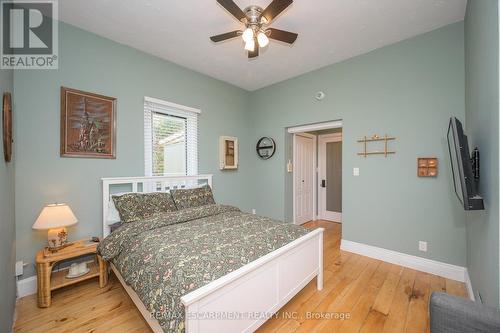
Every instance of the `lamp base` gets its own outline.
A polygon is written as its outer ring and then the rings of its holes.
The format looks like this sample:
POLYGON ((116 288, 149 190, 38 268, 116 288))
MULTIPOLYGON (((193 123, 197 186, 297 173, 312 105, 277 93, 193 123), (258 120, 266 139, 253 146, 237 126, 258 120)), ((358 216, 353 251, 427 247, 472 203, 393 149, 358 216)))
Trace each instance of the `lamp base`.
POLYGON ((62 227, 64 228, 49 229, 48 234, 48 246, 49 250, 53 251, 57 251, 57 250, 67 246, 68 243, 67 238, 67 232, 66 228, 62 227))

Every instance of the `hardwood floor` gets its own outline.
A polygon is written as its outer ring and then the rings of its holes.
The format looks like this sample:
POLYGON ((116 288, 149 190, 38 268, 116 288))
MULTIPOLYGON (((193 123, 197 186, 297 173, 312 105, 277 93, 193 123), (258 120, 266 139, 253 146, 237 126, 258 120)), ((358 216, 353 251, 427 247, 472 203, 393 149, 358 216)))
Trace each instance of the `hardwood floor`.
MULTIPOLYGON (((271 319, 258 330, 258 333, 277 332, 428 332, 428 301, 432 291, 443 291, 459 296, 466 297, 465 284, 347 252, 340 251, 341 224, 322 221, 308 222, 305 227, 312 228, 321 227, 325 228, 324 243, 324 289, 318 293, 314 280, 289 302, 271 319)), ((17 300, 17 318, 13 332, 96 332, 114 333, 119 332, 150 332, 149 328, 120 284, 112 273, 107 288, 100 289, 96 281, 90 281, 54 292, 52 306, 45 309, 38 308, 36 304, 36 294, 17 300)))

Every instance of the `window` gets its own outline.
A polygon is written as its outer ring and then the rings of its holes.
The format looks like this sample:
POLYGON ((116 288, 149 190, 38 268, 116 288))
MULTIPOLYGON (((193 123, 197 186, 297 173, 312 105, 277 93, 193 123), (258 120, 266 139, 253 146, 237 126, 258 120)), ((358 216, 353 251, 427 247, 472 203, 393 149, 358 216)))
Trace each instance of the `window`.
POLYGON ((175 104, 152 98, 145 97, 144 112, 145 154, 145 172, 147 176, 184 175, 196 175, 198 171, 198 120, 199 110, 175 104))

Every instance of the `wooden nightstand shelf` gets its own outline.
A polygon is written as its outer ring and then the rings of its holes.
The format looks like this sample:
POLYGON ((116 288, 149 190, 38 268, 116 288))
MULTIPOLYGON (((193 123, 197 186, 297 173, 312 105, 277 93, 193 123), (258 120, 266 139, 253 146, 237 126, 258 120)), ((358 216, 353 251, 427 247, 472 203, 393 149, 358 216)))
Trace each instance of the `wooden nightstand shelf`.
POLYGON ((45 249, 38 251, 36 258, 37 274, 38 296, 38 306, 43 308, 51 306, 51 292, 54 290, 86 280, 98 277, 101 289, 107 284, 108 277, 107 264, 97 253, 97 249, 98 243, 93 243, 86 240, 81 240, 72 243, 65 248, 53 253, 45 249), (94 262, 87 264, 90 271, 86 274, 80 277, 70 279, 66 277, 69 268, 61 270, 57 272, 52 272, 54 266, 61 261, 65 261, 92 254, 95 254, 94 262))

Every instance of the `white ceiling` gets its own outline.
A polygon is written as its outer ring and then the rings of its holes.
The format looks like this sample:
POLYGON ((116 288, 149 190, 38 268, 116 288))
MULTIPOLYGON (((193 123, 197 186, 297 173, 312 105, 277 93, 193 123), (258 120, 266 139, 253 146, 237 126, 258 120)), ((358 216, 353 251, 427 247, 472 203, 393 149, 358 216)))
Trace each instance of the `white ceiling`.
MULTIPOLYGON (((299 37, 293 46, 273 41, 263 50, 258 58, 249 60, 243 49, 243 43, 240 38, 217 44, 210 42, 209 36, 242 28, 241 24, 229 14, 214 0, 64 0, 59 2, 59 15, 61 20, 84 29, 248 90, 254 90, 310 71, 437 28, 464 19, 467 0, 297 0, 272 23, 272 27, 299 33, 299 37)), ((254 4, 265 8, 272 0, 234 0, 242 8, 254 4)))

